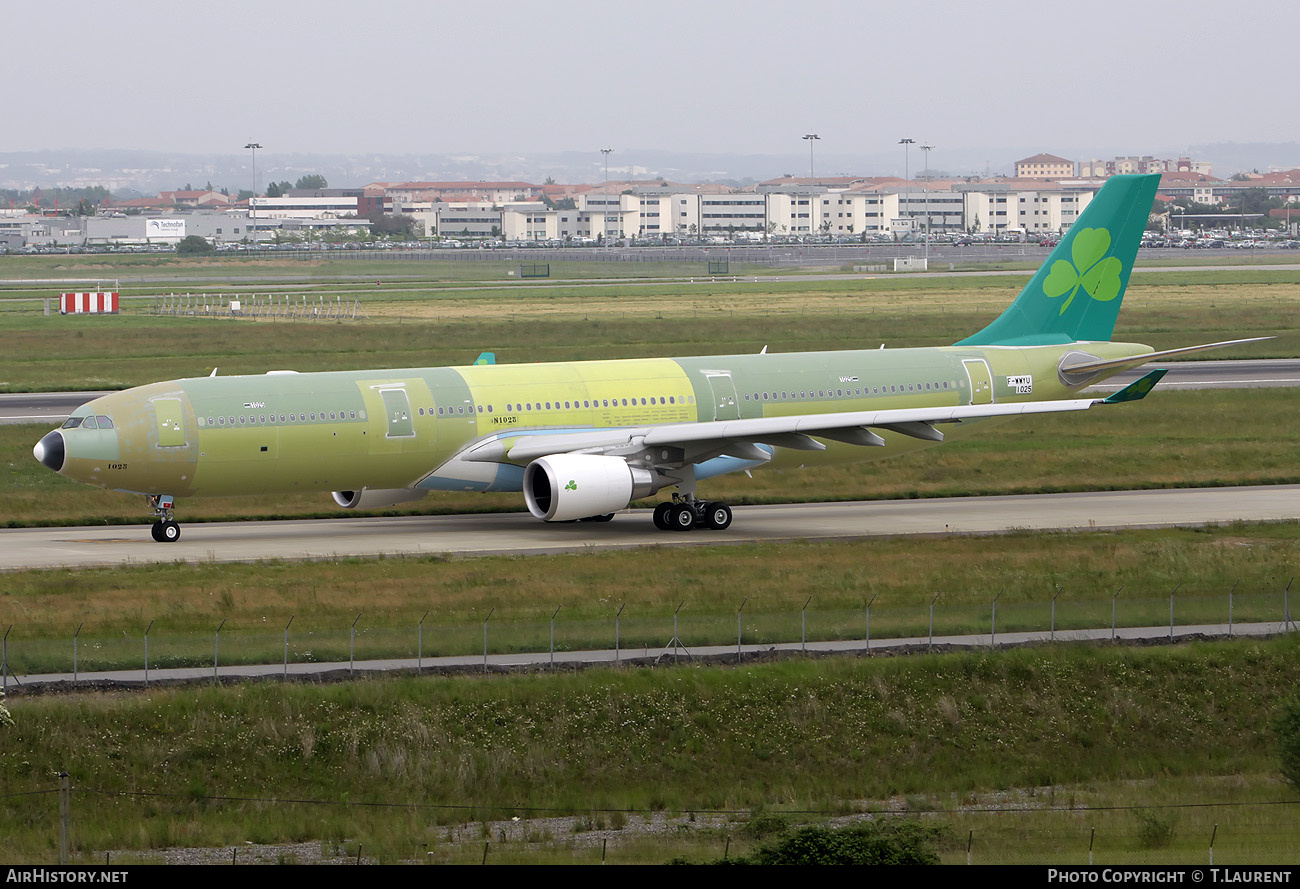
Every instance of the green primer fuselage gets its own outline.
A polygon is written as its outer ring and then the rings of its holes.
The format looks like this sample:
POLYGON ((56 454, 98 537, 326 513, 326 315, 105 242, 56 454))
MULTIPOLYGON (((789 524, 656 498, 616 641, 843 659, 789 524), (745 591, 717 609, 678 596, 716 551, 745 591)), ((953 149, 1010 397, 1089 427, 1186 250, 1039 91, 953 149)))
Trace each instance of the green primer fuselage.
MULTIPOLYGON (((407 488, 474 490, 520 490, 521 469, 513 464, 462 464, 455 457, 468 445, 493 436, 508 443, 524 434, 853 411, 1050 400, 1076 394, 1056 374, 1063 356, 1072 352, 1108 359, 1148 353, 1150 347, 1119 343, 1075 343, 1031 347, 965 346, 381 370, 198 378, 152 384, 102 397, 75 411, 73 417, 108 416, 115 430, 67 429, 67 476, 115 490, 185 496, 407 488)), ((775 448, 766 468, 870 461, 930 446, 935 443, 883 430, 884 447, 863 447, 828 440, 825 452, 775 448)), ((699 467, 699 478, 747 467, 734 461, 699 467)), ((978 420, 944 428, 949 440, 981 425, 978 420)))

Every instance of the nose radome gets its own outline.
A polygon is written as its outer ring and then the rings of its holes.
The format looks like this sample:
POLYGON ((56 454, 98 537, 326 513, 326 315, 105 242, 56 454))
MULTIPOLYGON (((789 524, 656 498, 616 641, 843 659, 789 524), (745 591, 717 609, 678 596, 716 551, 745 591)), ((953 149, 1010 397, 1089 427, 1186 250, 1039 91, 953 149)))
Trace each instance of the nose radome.
POLYGON ((59 473, 63 467, 66 455, 64 438, 60 432, 56 430, 49 433, 40 440, 33 448, 33 453, 36 459, 48 468, 59 473))

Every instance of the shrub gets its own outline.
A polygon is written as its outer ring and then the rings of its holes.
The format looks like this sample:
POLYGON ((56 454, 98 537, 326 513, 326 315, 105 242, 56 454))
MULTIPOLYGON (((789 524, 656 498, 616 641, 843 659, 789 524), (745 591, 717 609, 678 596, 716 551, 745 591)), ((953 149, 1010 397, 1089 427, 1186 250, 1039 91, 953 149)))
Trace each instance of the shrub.
POLYGON ((1273 724, 1274 733, 1278 743, 1281 772, 1283 777, 1293 789, 1300 791, 1300 694, 1284 703, 1273 724))

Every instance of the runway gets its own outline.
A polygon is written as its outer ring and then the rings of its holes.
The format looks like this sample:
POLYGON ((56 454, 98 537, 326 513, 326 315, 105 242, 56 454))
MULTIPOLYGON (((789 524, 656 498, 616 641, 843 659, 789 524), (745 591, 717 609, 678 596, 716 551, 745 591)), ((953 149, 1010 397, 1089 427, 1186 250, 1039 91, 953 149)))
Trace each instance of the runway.
POLYGON ((354 556, 544 554, 763 542, 852 540, 905 535, 990 534, 1021 530, 1098 530, 1196 526, 1237 521, 1300 520, 1300 486, 1241 487, 930 499, 736 507, 734 524, 726 531, 665 532, 654 529, 648 510, 623 511, 610 523, 546 524, 523 513, 184 524, 181 541, 167 545, 153 542, 145 525, 104 527, 7 529, 0 532, 0 570, 173 562, 208 563, 323 559, 354 556))

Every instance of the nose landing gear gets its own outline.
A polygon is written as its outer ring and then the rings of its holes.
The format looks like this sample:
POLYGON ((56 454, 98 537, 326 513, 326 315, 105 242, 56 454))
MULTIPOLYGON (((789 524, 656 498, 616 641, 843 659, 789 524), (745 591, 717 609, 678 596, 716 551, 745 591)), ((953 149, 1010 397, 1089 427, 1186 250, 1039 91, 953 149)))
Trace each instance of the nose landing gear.
POLYGON ((173 517, 174 501, 172 495, 147 495, 147 502, 157 520, 152 524, 151 533, 154 540, 161 543, 176 542, 180 537, 180 527, 173 517))

